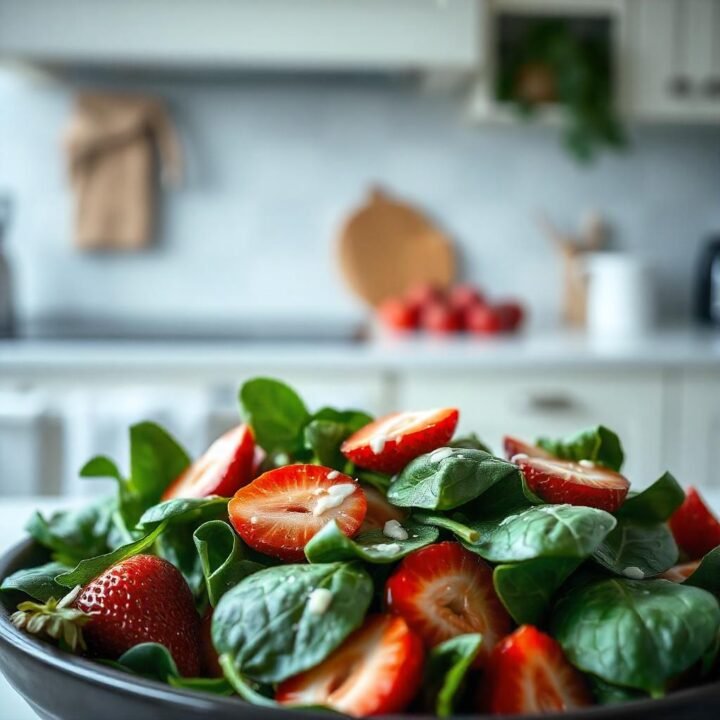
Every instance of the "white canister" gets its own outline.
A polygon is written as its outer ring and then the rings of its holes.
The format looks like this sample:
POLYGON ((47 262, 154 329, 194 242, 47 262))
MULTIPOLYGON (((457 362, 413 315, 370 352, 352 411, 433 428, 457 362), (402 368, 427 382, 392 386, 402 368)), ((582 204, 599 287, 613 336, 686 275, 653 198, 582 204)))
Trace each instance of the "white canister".
POLYGON ((597 339, 614 338, 631 339, 648 332, 652 328, 654 321, 654 302, 652 280, 649 268, 637 257, 621 252, 603 252, 590 254, 586 257, 588 281, 587 326, 589 334, 597 339))

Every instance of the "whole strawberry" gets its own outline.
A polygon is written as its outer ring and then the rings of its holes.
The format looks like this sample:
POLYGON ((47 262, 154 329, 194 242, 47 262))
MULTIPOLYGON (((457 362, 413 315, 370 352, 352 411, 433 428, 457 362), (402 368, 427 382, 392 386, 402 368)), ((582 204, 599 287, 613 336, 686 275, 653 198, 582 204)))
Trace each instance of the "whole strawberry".
POLYGON ((74 603, 74 607, 89 615, 90 619, 82 630, 89 651, 94 655, 108 659, 116 659, 130 648, 140 643, 153 642, 164 644, 172 655, 181 674, 186 677, 197 676, 200 670, 200 620, 195 608, 191 592, 180 572, 170 563, 158 557, 149 555, 137 555, 113 566, 83 588, 74 603))

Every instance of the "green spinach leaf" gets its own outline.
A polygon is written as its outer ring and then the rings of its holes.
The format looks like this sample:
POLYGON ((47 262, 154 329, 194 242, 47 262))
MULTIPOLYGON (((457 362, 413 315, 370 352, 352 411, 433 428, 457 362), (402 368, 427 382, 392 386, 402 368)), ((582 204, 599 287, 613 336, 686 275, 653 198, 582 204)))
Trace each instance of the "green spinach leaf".
POLYGON ((685 493, 672 474, 668 472, 643 491, 628 498, 616 513, 617 518, 649 523, 667 521, 674 512, 678 509, 685 499, 685 493))
POLYGON ((491 562, 506 563, 528 560, 541 557, 552 558, 585 559, 594 551, 616 525, 616 519, 604 511, 588 507, 565 505, 538 505, 508 516, 499 521, 477 521, 469 524, 479 533, 480 539, 475 543, 464 543, 466 547, 491 562))
POLYGON ((637 580, 657 575, 671 568, 678 561, 678 548, 668 526, 663 523, 646 524, 620 518, 617 525, 593 552, 593 559, 606 569, 618 575, 637 580))
POLYGON ((599 425, 579 432, 562 440, 554 440, 546 438, 540 438, 536 444, 559 458, 575 461, 584 460, 599 464, 616 471, 620 470, 624 461, 624 453, 619 438, 614 432, 603 426, 599 425))
POLYGON ((248 381, 241 387, 239 397, 243 415, 252 428, 257 442, 267 453, 283 452, 292 455, 303 447, 303 429, 310 419, 310 415, 303 401, 294 390, 284 383, 268 378, 257 378, 248 381))
POLYGON ((483 442, 479 438, 475 433, 471 433, 471 434, 453 439, 448 445, 448 447, 480 450, 489 454, 493 454, 491 449, 483 442))
POLYGON ((628 702, 634 700, 647 699, 648 693, 611 684, 595 676, 587 675, 591 691, 597 703, 601 705, 611 705, 628 702))
POLYGON ((468 543, 476 543, 480 537, 478 532, 467 524, 467 519, 462 514, 457 513, 452 517, 439 513, 415 511, 412 516, 413 521, 422 525, 427 525, 450 531, 458 538, 468 543))
POLYGON ((720 596, 720 545, 705 555, 696 569, 683 583, 687 585, 701 588, 720 596))
POLYGON ((567 579, 579 566, 582 560, 573 558, 551 558, 539 557, 518 563, 497 565, 493 572, 494 587, 499 598, 514 620, 518 625, 527 624, 537 625, 541 623, 550 607, 553 597, 567 579))
POLYGON ((439 717, 448 717, 453 715, 457 697, 461 692, 467 672, 471 667, 482 645, 482 636, 478 634, 466 634, 454 637, 442 643, 431 650, 428 656, 425 670, 424 693, 426 705, 439 717))
POLYGON ((229 656, 238 673, 262 682, 278 682, 314 666, 326 658, 350 633, 361 625, 373 593, 372 583, 367 573, 359 566, 343 563, 288 565, 268 568, 248 576, 223 596, 214 611, 212 626, 213 641, 218 654, 229 656), (330 592, 330 604, 324 612, 316 612, 310 602, 311 593, 321 588, 330 592))
POLYGON ((118 548, 109 553, 80 561, 74 569, 60 574, 54 579, 62 587, 70 588, 80 585, 85 585, 109 568, 133 556, 141 553, 152 546, 165 529, 165 523, 160 523, 151 532, 138 540, 118 548))
POLYGON ((441 448, 430 453, 420 456, 409 463, 390 486, 387 499, 393 504, 400 507, 412 507, 436 510, 447 510, 456 508, 482 495, 487 489, 511 476, 519 476, 519 469, 513 464, 499 459, 483 451, 460 448, 441 448))
POLYGON ((348 435, 353 433, 373 422, 373 417, 362 411, 352 409, 341 411, 331 407, 324 407, 313 414, 313 420, 323 420, 335 422, 346 426, 348 435))
POLYGON ((210 603, 214 608, 226 592, 247 576, 262 569, 262 565, 246 558, 243 543, 227 522, 212 520, 200 525, 195 531, 193 537, 210 603))
POLYGON ((313 453, 313 460, 319 464, 342 471, 347 463, 346 459, 340 451, 341 444, 350 434, 346 425, 330 420, 314 419, 304 429, 304 439, 305 447, 313 453))
POLYGON ((202 498, 181 498, 168 500, 153 506, 146 510, 140 519, 137 526, 138 530, 149 530, 166 521, 176 522, 205 521, 212 519, 219 519, 227 516, 228 499, 217 496, 211 496, 202 498))
POLYGON ((352 539, 342 533, 335 521, 330 521, 305 545, 305 554, 310 563, 326 563, 347 560, 360 560, 371 563, 383 564, 396 562, 410 553, 436 541, 440 532, 435 528, 411 523, 403 524, 409 536, 406 540, 396 540, 386 537, 380 529, 363 533, 352 539))
POLYGON ((700 660, 716 637, 720 626, 720 609, 714 596, 703 590, 662 580, 639 581, 614 578, 575 588, 558 602, 551 620, 552 633, 563 647, 570 661, 584 672, 592 673, 610 684, 643 690, 655 695, 661 694, 670 679, 683 672, 700 660))
POLYGON ((61 586, 55 582, 55 576, 70 569, 65 565, 58 562, 51 562, 43 565, 31 568, 21 569, 6 577, 0 586, 0 591, 8 593, 22 593, 34 599, 44 603, 52 597, 59 599, 67 594, 67 588, 61 586))

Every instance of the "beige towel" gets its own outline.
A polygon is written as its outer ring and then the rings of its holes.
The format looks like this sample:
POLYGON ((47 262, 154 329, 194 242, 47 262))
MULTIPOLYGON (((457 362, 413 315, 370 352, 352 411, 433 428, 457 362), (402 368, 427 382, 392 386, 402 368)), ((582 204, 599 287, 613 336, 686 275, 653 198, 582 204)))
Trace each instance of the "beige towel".
POLYGON ((81 249, 135 249, 148 245, 153 235, 156 199, 156 167, 159 158, 163 181, 179 182, 181 171, 181 155, 179 143, 167 112, 163 105, 155 99, 135 96, 87 93, 78 96, 74 114, 67 130, 65 139, 72 184, 75 194, 75 243, 81 249))

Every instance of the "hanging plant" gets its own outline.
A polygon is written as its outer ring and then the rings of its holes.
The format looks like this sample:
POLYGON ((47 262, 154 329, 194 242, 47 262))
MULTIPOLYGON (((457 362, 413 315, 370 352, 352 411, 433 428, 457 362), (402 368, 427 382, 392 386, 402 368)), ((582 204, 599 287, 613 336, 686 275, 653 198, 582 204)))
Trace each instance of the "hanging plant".
POLYGON ((566 124, 563 130, 563 141, 568 149, 579 161, 590 162, 602 148, 620 149, 626 145, 624 130, 614 108, 612 68, 608 43, 593 37, 584 37, 572 29, 569 22, 561 19, 530 20, 522 36, 505 51, 500 68, 497 91, 499 99, 510 102, 522 116, 529 118, 534 116, 540 108, 554 103, 564 110, 566 124))

